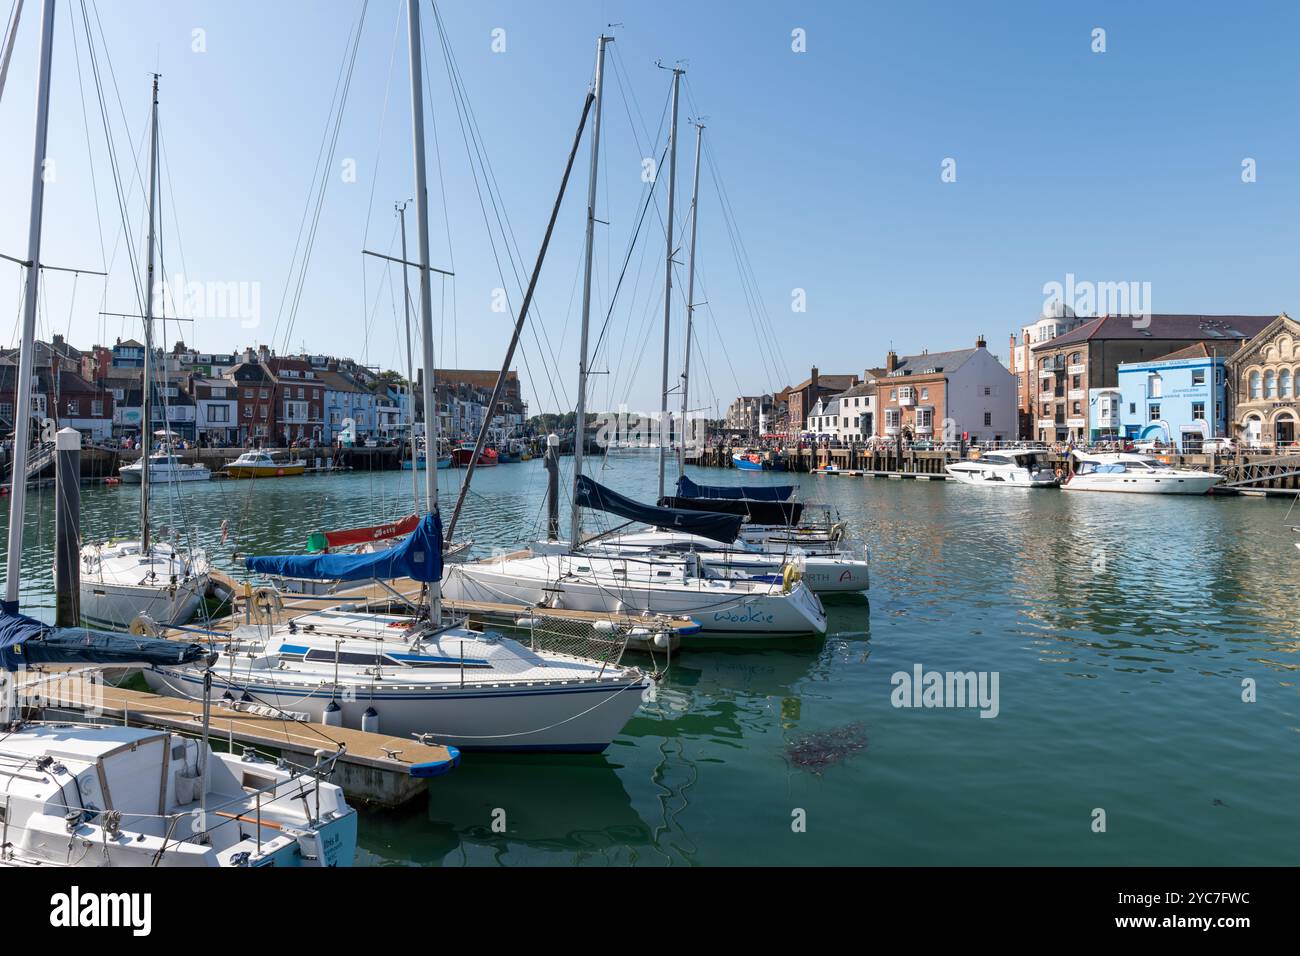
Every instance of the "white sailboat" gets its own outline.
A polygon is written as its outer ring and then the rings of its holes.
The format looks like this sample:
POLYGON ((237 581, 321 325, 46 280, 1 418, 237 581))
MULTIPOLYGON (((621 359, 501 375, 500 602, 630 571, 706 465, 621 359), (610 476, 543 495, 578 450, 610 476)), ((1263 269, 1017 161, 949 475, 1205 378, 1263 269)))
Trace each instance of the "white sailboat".
MULTIPOLYGON (((203 866, 351 866, 355 857, 357 818, 340 788, 325 781, 336 759, 328 756, 306 771, 245 755, 217 754, 205 743, 165 731, 117 726, 29 722, 20 719, 22 702, 37 694, 46 705, 64 700, 43 674, 33 677, 25 669, 32 664, 118 664, 146 661, 194 661, 207 654, 201 646, 72 628, 54 628, 19 613, 26 485, 19 479, 11 491, 5 597, 0 609, 0 699, 6 731, 0 739, 0 789, 4 792, 0 867, 203 866)), ((46 151, 55 8, 55 0, 45 0, 43 7, 26 283, 17 387, 19 407, 30 407, 44 189, 42 169, 46 151)), ((15 475, 25 475, 29 433, 28 415, 16 416, 15 475)), ((66 691, 70 673, 55 674, 66 691)))
MULTIPOLYGON (((190 622, 210 586, 208 561, 203 551, 186 549, 179 541, 153 540, 150 524, 149 500, 153 466, 140 468, 140 538, 83 544, 81 553, 80 609, 86 621, 123 630, 141 613, 161 624, 178 625, 190 622)), ((158 180, 158 81, 155 75, 152 84, 151 137, 149 173, 149 218, 144 289, 145 361, 143 372, 142 436, 149 436, 152 402, 154 250, 155 244, 155 209, 158 180)))
MULTIPOLYGON (((590 555, 575 547, 583 541, 581 522, 583 494, 609 494, 582 475, 588 370, 588 335, 590 326, 593 246, 605 50, 609 37, 598 38, 594 85, 594 114, 587 212, 578 387, 574 422, 579 423, 574 452, 574 491, 569 546, 555 541, 540 548, 541 553, 527 550, 500 558, 468 563, 451 568, 442 587, 448 598, 529 606, 542 605, 619 615, 627 613, 685 615, 695 618, 704 633, 733 637, 767 637, 824 634, 827 620, 819 599, 800 581, 769 582, 726 578, 709 574, 695 556, 662 557, 652 562, 636 557, 590 555)), ((676 129, 681 70, 674 69, 670 138, 667 287, 666 291, 663 411, 667 410, 668 324, 671 306, 672 206, 676 172, 676 129)), ((662 495, 664 463, 668 450, 659 448, 660 491, 662 495)))

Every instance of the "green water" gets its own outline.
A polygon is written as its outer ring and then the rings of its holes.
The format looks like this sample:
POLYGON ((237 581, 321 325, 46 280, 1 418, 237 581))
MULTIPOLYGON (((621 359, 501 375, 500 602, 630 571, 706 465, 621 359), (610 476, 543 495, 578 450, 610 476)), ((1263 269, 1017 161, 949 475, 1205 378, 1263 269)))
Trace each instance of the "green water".
MULTIPOLYGON (((1187 498, 982 489, 939 483, 803 476, 803 498, 833 504, 872 553, 871 602, 827 602, 832 634, 803 646, 683 651, 657 692, 600 757, 466 756, 460 769, 431 783, 427 804, 362 815, 360 862, 429 865, 944 864, 1300 864, 1300 828, 1295 811, 1300 765, 1297 608, 1300 562, 1282 500, 1187 498), (925 670, 997 672, 1000 712, 983 720, 975 709, 901 709, 891 704, 891 674, 925 670), (1256 702, 1242 702, 1246 678, 1255 682, 1256 702), (1105 811, 1106 832, 1092 832, 1097 808, 1105 811)), ((178 500, 164 490, 155 509, 160 520, 195 531, 219 564, 229 564, 229 551, 301 548, 310 531, 373 521, 410 512, 410 473, 356 474, 189 486, 178 500), (224 517, 231 541, 219 541, 224 517)), ((543 468, 534 461, 479 472, 462 527, 483 548, 527 542, 542 520, 543 468)), ((26 607, 48 614, 53 511, 46 490, 27 509, 26 607)), ((85 537, 132 531, 138 489, 84 488, 85 537)), ((641 498, 652 498, 655 480, 650 459, 625 458, 609 463, 603 479, 641 498)), ((736 473, 700 470, 696 480, 735 481, 736 473)))

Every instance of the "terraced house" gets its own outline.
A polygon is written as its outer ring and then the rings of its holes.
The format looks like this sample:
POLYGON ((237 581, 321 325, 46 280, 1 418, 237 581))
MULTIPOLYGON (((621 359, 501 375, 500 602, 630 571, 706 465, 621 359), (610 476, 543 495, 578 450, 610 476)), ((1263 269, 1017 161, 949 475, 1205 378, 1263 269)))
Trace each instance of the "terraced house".
POLYGON ((901 356, 890 350, 881 376, 876 379, 876 435, 891 440, 950 442, 962 440, 988 442, 1010 441, 1017 436, 1016 377, 988 352, 982 335, 974 348, 901 356))

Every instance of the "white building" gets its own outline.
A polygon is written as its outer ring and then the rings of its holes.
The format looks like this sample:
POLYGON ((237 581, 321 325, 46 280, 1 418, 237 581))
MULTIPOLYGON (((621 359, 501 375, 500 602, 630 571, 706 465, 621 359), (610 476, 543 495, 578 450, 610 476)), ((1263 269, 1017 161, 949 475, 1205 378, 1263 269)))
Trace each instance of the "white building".
POLYGON ((816 401, 805 423, 805 430, 812 435, 847 442, 863 442, 873 434, 875 416, 876 390, 874 378, 852 387, 841 393, 816 401))

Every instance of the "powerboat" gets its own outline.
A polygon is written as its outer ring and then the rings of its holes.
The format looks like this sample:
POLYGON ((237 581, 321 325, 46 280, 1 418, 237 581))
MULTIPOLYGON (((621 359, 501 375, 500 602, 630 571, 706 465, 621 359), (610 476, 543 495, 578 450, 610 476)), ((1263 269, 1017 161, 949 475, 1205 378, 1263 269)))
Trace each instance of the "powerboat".
POLYGON ((978 457, 954 462, 944 467, 950 477, 961 483, 994 487, 1053 487, 1060 484, 1061 479, 1048 464, 1048 450, 1044 448, 1008 449, 985 452, 978 457))
MULTIPOLYGON (((271 630, 255 624, 237 626, 212 671, 214 692, 292 713, 305 719, 402 737, 412 736, 464 750, 574 752, 604 751, 637 709, 651 682, 648 675, 636 667, 539 650, 492 632, 479 632, 460 625, 436 626, 411 614, 400 615, 341 608, 305 614, 271 630)), ((204 677, 193 665, 156 665, 143 673, 153 691, 192 699, 204 677)))
POLYGON ((209 560, 203 550, 188 551, 168 541, 151 541, 147 548, 136 538, 84 545, 80 553, 80 609, 82 617, 89 622, 111 628, 127 629, 140 613, 161 624, 182 625, 191 621, 211 585, 209 560))
POLYGON ((243 453, 236 459, 225 466, 224 471, 231 479, 243 479, 296 476, 304 474, 307 462, 301 459, 293 459, 277 462, 268 452, 256 450, 243 453))
POLYGON ((1084 491, 1198 495, 1205 493, 1224 479, 1220 475, 1193 469, 1177 469, 1148 455, 1129 453, 1089 454, 1076 450, 1072 453, 1076 460, 1075 471, 1061 487, 1068 491, 1084 491))
MULTIPOLYGON (((464 442, 457 446, 451 453, 451 465, 456 468, 467 467, 474 458, 475 442, 464 442)), ((476 467, 480 468, 498 465, 499 457, 496 449, 489 447, 484 447, 478 458, 476 467)))
MULTIPOLYGON (((205 481, 210 479, 211 471, 201 463, 189 464, 181 462, 173 452, 160 451, 148 456, 150 481, 205 481)), ((120 478, 125 484, 141 484, 144 465, 142 459, 118 468, 120 478)))

